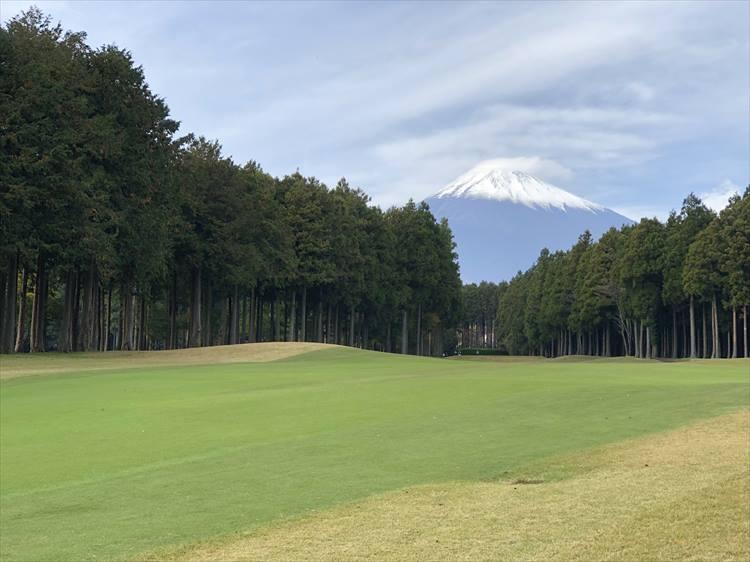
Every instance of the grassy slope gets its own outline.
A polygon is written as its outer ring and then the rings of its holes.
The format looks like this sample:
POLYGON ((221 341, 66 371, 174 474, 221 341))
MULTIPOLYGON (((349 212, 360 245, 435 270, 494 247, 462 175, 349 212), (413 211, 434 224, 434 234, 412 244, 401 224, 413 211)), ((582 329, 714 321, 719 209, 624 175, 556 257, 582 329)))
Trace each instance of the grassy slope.
POLYGON ((672 427, 750 405, 750 376, 747 362, 696 363, 558 362, 505 364, 436 360, 332 349, 275 362, 204 366, 154 367, 20 378, 0 382, 0 559, 11 560, 126 558, 151 549, 244 530, 254 526, 401 487, 438 481, 491 479, 543 458, 672 427))
POLYGON ((324 348, 323 344, 307 342, 289 343, 268 342, 262 343, 219 346, 163 351, 157 353, 137 351, 108 353, 104 354, 96 352, 63 354, 57 353, 35 354, 18 354, 3 356, 0 365, 0 380, 20 377, 70 372, 74 373, 131 368, 174 366, 183 365, 212 365, 234 363, 273 361, 324 348))

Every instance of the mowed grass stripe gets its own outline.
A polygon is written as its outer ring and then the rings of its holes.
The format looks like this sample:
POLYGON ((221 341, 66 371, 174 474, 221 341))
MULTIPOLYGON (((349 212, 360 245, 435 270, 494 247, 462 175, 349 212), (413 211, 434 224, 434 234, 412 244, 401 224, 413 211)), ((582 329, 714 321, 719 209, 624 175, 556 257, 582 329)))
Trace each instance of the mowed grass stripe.
POLYGON ((750 556, 750 412, 745 411, 700 422, 683 428, 552 459, 540 466, 521 468, 504 481, 481 483, 454 482, 420 486, 388 493, 291 522, 280 524, 221 541, 152 553, 145 560, 205 562, 271 560, 621 560, 747 560, 750 556))
POLYGON ((129 369, 20 378, 0 382, 0 556, 5 560, 124 559, 161 546, 184 544, 241 531, 406 486, 445 481, 494 479, 511 470, 543 458, 673 427, 750 405, 748 363, 715 364, 547 363, 502 364, 424 359, 333 348, 275 362, 129 369))

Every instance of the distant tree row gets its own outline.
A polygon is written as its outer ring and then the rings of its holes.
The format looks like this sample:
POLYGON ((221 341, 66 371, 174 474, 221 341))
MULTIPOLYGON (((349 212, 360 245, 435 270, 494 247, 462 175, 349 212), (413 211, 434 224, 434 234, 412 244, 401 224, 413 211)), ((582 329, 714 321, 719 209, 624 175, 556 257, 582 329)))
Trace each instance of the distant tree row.
POLYGON ((750 190, 749 186, 743 195, 733 197, 726 208, 717 215, 692 194, 685 199, 680 212, 672 212, 665 224, 653 219, 642 219, 638 224, 608 231, 596 243, 587 231, 569 251, 552 253, 544 249, 533 267, 500 287, 497 338, 511 353, 541 355, 549 357, 574 354, 606 356, 623 355, 642 358, 721 357, 748 357, 747 313, 750 302, 750 190))
POLYGON ((191 136, 177 137, 178 123, 171 119, 165 102, 149 90, 142 69, 135 65, 129 53, 113 46, 88 47, 85 34, 65 32, 34 8, 0 27, 0 255, 0 351, 15 352, 170 349, 254 341, 316 341, 419 354, 438 354, 454 340, 460 302, 460 283, 452 235, 446 222, 437 222, 426 205, 410 203, 384 212, 370 205, 367 195, 342 180, 333 188, 297 173, 275 180, 253 161, 241 166, 221 154, 220 144, 191 136))
POLYGON ((463 286, 461 296, 461 310, 462 314, 458 334, 458 345, 463 348, 484 348, 495 349, 498 343, 497 322, 499 299, 502 291, 505 287, 505 283, 498 284, 483 281, 478 284, 468 284, 463 286))

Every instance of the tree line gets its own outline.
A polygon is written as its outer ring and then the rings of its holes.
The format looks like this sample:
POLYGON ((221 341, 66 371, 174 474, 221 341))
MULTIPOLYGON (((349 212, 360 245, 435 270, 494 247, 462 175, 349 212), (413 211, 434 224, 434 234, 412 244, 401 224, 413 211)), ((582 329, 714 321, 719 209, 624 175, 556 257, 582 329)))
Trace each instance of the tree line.
POLYGON ((500 295, 506 284, 498 284, 491 282, 483 281, 479 283, 466 284, 462 287, 461 298, 461 320, 458 327, 458 347, 465 349, 475 349, 479 348, 496 349, 498 342, 497 320, 500 295))
POLYGON ((220 143, 191 135, 181 136, 165 102, 150 90, 142 70, 127 51, 111 45, 90 48, 83 33, 67 32, 34 7, 0 27, 0 142, 3 156, 0 165, 0 352, 19 352, 171 349, 255 341, 319 341, 402 353, 439 354, 454 342, 460 304, 460 283, 452 233, 445 221, 437 222, 426 204, 409 203, 383 211, 371 205, 365 193, 341 179, 334 188, 296 172, 280 179, 269 176, 254 160, 240 165, 222 154, 220 143))
POLYGON ((551 252, 544 249, 533 267, 498 287, 497 342, 512 354, 527 354, 551 357, 575 354, 604 356, 621 355, 643 358, 697 358, 748 357, 747 313, 750 302, 750 190, 749 186, 742 195, 732 196, 728 206, 717 215, 692 194, 685 199, 679 212, 673 211, 665 223, 645 217, 637 224, 609 230, 597 241, 586 231, 569 251, 551 252))

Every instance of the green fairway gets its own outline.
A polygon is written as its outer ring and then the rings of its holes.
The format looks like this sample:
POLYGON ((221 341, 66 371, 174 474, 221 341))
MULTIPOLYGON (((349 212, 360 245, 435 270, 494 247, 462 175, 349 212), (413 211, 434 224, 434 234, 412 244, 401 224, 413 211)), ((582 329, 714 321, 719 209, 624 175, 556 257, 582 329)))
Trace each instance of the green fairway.
MULTIPOLYGON (((155 549, 209 539, 407 486, 437 482, 491 480, 543 459, 670 428, 750 406, 750 364, 746 361, 656 363, 643 361, 474 361, 429 359, 334 348, 263 363, 129 367, 125 357, 119 370, 108 357, 106 370, 23 376, 0 381, 0 559, 5 560, 64 560, 127 559, 155 549)), ((27 357, 29 372, 34 372, 33 357, 27 357)), ((47 368, 51 356, 39 359, 47 368)))

